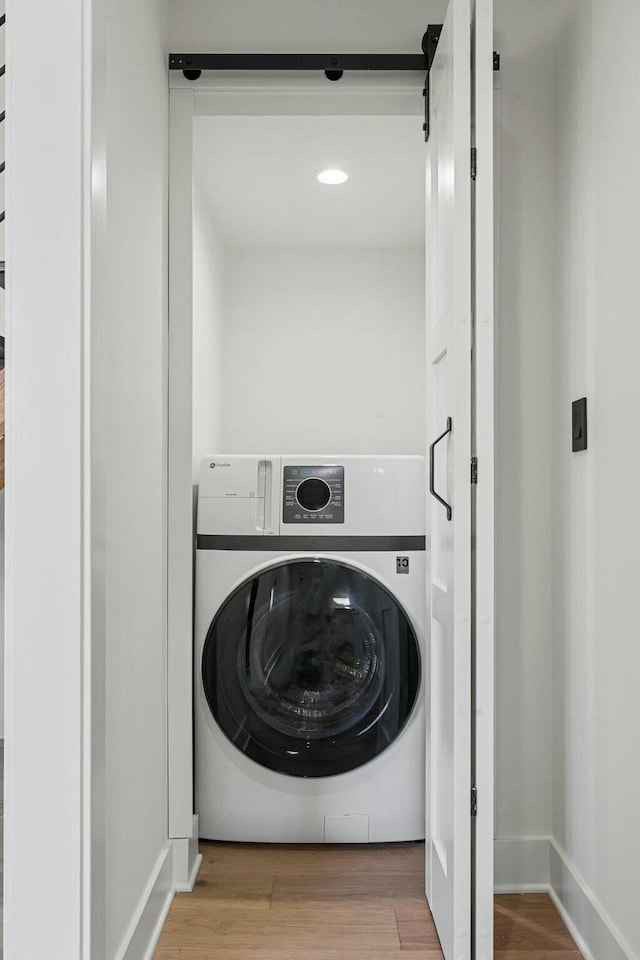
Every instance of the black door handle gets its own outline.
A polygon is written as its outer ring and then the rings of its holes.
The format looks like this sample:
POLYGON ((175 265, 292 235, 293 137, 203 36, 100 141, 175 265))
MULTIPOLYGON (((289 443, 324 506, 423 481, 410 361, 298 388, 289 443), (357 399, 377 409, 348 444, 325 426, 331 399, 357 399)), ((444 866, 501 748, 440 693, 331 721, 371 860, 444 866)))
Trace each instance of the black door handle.
POLYGON ((452 430, 452 419, 448 416, 446 429, 430 446, 430 483, 429 488, 432 495, 446 510, 447 516, 447 520, 451 522, 452 516, 452 507, 436 492, 434 484, 435 482, 435 451, 436 445, 448 435, 452 430))

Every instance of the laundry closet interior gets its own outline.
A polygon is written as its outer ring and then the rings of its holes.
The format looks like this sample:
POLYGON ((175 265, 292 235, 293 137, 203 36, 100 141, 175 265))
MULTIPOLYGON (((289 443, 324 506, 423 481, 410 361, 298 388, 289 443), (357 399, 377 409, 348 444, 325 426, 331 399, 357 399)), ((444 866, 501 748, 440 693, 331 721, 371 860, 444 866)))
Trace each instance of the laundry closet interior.
MULTIPOLYGON (((318 459, 368 455, 382 459, 386 455, 425 456, 425 282, 424 145, 419 115, 402 113, 404 88, 386 90, 389 113, 382 115, 370 82, 343 78, 339 91, 321 75, 283 92, 281 78, 261 77, 246 94, 235 90, 217 95, 220 113, 193 117, 193 482, 195 491, 202 456, 302 454, 311 465, 318 459), (325 185, 317 177, 324 169, 343 169, 350 179, 341 185, 325 185)), ((415 510, 424 526, 425 494, 420 483, 415 510)), ((353 509, 356 493, 346 476, 346 507, 353 509)), ((383 513, 392 505, 372 502, 372 510, 383 513)))
MULTIPOLYGON (((425 151, 419 91, 401 75, 346 75, 336 84, 319 74, 217 77, 215 87, 194 94, 187 84, 171 96, 194 98, 193 132, 192 445, 190 458, 195 505, 202 457, 231 461, 234 455, 292 455, 307 467, 317 462, 342 464, 355 455, 370 455, 383 473, 387 455, 412 456, 419 481, 414 487, 415 534, 425 533, 426 484, 423 458, 426 452, 425 275, 425 151), (322 184, 317 175, 337 168, 349 176, 342 184, 322 184)), ((358 495, 347 464, 345 480, 345 532, 358 495)), ((425 699, 425 663, 411 664, 419 682, 406 711, 412 718, 415 698, 425 699)), ((379 517, 398 505, 370 499, 370 532, 379 527, 379 517)), ((343 821, 335 840, 368 839, 368 831, 343 821)), ((410 777, 418 808, 424 808, 424 774, 410 777)), ((421 740, 412 766, 424 770, 424 746, 421 740)), ((263 838, 257 826, 252 839, 279 839, 272 824, 263 838)), ((378 490, 396 499, 407 491, 381 485, 378 490)), ((423 823, 411 826, 407 839, 424 833, 423 823)), ((416 851, 407 851, 408 861, 415 864, 416 851)), ((395 565, 400 546, 388 560, 395 565)))

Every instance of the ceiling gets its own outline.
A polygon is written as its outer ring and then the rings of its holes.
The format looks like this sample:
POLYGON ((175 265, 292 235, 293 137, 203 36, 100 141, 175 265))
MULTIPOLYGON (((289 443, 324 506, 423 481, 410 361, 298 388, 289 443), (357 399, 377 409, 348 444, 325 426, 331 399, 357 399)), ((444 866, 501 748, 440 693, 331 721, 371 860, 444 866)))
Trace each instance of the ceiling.
POLYGON ((231 247, 416 247, 424 244, 424 172, 425 152, 420 119, 415 116, 222 116, 194 118, 194 175, 197 197, 206 205, 222 242, 231 247), (324 186, 317 182, 315 173, 328 167, 337 167, 348 171, 351 179, 342 186, 324 186))

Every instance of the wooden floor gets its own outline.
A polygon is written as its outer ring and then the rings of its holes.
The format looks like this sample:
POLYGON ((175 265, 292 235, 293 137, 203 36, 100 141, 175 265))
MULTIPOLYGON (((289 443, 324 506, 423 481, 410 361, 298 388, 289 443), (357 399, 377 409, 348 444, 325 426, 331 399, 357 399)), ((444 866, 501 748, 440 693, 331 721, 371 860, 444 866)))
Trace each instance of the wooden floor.
MULTIPOLYGON (((176 894, 153 960, 390 960, 442 960, 438 939, 423 893, 424 843, 366 846, 306 846, 211 843, 202 843, 203 864, 193 894, 176 894)), ((581 956, 547 895, 497 896, 495 903, 495 960, 580 960, 581 956)))

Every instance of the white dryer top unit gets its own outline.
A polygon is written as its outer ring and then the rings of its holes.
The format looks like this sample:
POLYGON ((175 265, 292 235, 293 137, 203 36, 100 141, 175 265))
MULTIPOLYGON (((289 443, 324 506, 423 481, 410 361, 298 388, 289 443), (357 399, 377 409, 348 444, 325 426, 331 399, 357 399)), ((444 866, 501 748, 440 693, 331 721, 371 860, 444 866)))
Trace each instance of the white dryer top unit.
POLYGON ((425 462, 421 456, 333 456, 256 454, 252 455, 216 455, 201 460, 197 525, 197 536, 317 538, 390 538, 425 537, 425 462))

